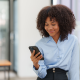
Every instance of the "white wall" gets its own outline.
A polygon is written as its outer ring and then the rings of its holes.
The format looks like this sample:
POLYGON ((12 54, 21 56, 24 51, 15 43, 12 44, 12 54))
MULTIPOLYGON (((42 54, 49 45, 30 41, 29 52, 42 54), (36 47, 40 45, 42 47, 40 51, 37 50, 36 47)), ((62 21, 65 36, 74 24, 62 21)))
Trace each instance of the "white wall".
POLYGON ((33 45, 37 42, 35 41, 38 41, 41 37, 37 29, 36 28, 36 20, 38 12, 45 6, 47 6, 51 4, 51 0, 18 0, 18 30, 19 34, 18 32, 19 36, 17 37, 19 37, 18 41, 19 40, 18 44, 19 42, 18 49, 18 76, 21 77, 32 77, 36 76, 36 75, 33 70, 32 65, 32 61, 30 59, 30 55, 31 55, 29 50, 28 47, 28 46, 33 45))

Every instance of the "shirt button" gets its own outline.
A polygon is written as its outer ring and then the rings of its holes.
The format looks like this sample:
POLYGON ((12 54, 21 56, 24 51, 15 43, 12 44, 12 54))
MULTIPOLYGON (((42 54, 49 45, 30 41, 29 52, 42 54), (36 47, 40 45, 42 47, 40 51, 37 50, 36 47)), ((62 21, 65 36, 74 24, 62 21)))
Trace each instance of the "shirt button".
POLYGON ((52 69, 55 70, 55 68, 52 69))
POLYGON ((53 71, 54 73, 56 72, 54 71, 53 71))

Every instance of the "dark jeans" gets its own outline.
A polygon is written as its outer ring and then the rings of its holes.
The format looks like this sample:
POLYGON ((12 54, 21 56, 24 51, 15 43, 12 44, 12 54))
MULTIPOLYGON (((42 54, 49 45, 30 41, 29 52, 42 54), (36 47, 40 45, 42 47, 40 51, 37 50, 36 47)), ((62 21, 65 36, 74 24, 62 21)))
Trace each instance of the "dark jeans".
POLYGON ((53 69, 51 69, 47 70, 47 74, 45 78, 42 79, 38 77, 37 78, 36 80, 68 80, 68 78, 66 74, 67 71, 63 70, 59 68, 55 68, 55 72, 53 72, 53 69))

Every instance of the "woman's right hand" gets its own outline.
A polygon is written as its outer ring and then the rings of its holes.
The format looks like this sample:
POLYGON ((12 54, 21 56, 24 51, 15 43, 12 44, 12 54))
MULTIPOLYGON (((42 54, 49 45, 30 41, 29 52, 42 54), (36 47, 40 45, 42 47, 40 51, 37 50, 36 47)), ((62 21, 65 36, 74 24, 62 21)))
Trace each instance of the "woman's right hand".
POLYGON ((42 55, 39 56, 38 55, 40 54, 40 52, 36 54, 36 55, 34 56, 35 53, 35 50, 33 50, 33 52, 31 54, 30 58, 31 58, 31 60, 33 63, 34 66, 35 66, 36 69, 38 69, 39 68, 39 65, 38 62, 43 56, 42 55), (37 57, 38 56, 38 57, 37 57))

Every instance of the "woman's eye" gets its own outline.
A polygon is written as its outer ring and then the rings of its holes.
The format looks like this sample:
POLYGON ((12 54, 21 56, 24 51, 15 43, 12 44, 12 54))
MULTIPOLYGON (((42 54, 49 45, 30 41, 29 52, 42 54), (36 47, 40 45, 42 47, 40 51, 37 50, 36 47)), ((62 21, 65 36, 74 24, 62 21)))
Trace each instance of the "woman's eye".
POLYGON ((47 26, 49 25, 44 25, 47 26))
POLYGON ((52 26, 55 26, 55 24, 52 24, 52 26))
MULTIPOLYGON (((52 26, 55 26, 57 24, 52 24, 52 26)), ((46 23, 45 26, 48 26, 46 23)))

